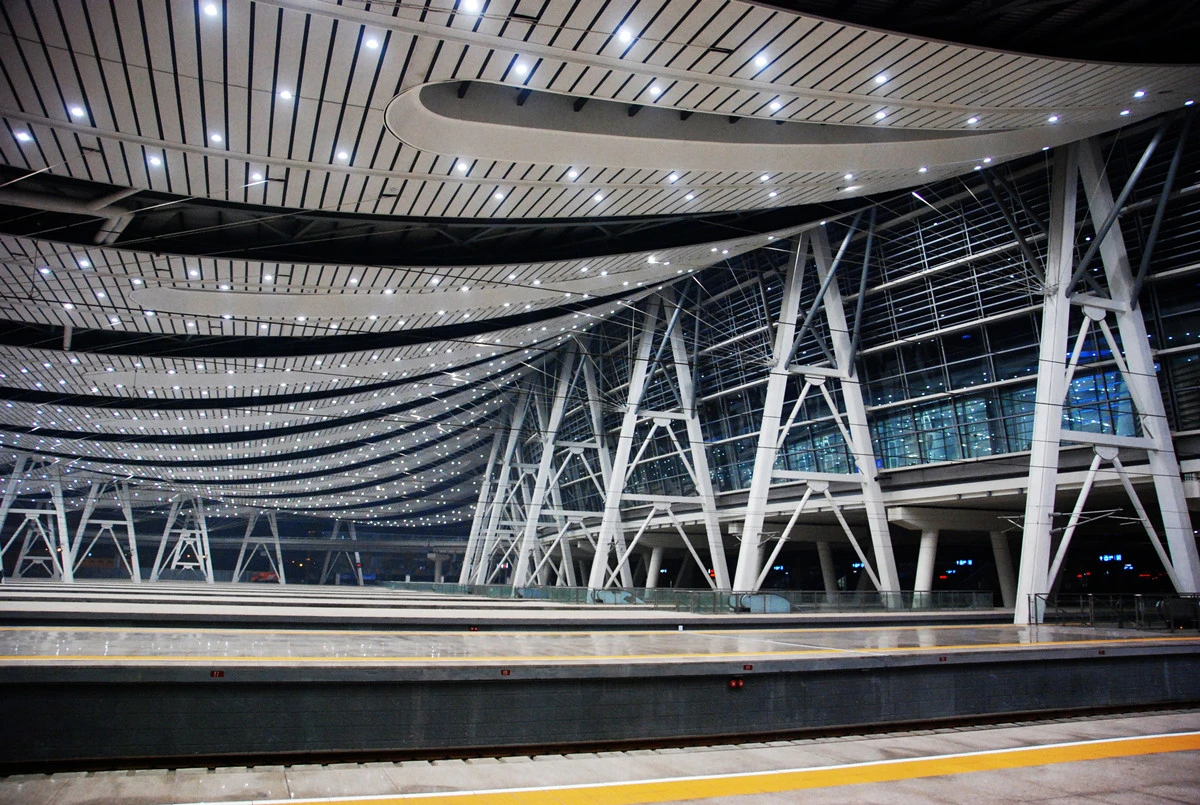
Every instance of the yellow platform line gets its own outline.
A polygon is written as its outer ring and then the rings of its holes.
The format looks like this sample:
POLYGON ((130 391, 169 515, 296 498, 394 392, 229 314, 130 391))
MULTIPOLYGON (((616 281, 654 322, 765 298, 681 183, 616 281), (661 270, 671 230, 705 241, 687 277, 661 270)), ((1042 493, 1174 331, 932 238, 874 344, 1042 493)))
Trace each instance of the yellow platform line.
POLYGON ((765 659, 855 653, 869 655, 979 651, 994 649, 1062 649, 1076 647, 1115 647, 1146 643, 1200 643, 1200 637, 1147 637, 1066 641, 962 644, 937 646, 857 647, 836 647, 765 651, 601 654, 527 655, 465 655, 461 656, 395 655, 362 656, 312 655, 83 655, 0 655, 0 664, 30 662, 126 662, 238 664, 253 663, 343 664, 358 663, 496 664, 509 663, 581 663, 601 661, 649 661, 765 659))
POLYGON ((981 772, 1175 752, 1200 750, 1200 732, 1096 740, 1043 746, 1002 749, 920 758, 866 762, 824 767, 625 782, 546 787, 368 797, 273 800, 254 800, 253 805, 403 805, 426 802, 449 802, 464 805, 638 805, 778 793, 981 772))

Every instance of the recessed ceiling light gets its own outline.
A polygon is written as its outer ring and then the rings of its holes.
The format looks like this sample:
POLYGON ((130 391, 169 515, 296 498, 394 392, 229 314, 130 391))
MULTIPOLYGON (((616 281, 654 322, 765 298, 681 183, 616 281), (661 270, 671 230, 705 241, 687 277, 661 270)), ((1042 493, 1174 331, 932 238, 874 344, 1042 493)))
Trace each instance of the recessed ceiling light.
POLYGON ((461 173, 466 173, 469 167, 468 163, 464 161, 460 161, 456 166, 456 169, 461 173))
POLYGON ((1058 115, 1052 115, 1048 118, 1048 122, 1052 124, 1055 123, 1059 122, 1059 118, 1060 119, 1058 115))
POLYGON ((492 198, 497 201, 502 201, 505 197, 504 193, 500 192, 495 192, 492 198))
POLYGON ((1123 110, 1119 113, 1120 115, 1121 116, 1127 116, 1131 114, 1130 110, 1126 109, 1127 110, 1123 110))
POLYGON ((279 97, 284 100, 290 100, 293 96, 291 92, 287 90, 280 90, 278 94, 279 97))
POLYGON ((992 162, 993 161, 991 157, 986 157, 982 160, 984 164, 988 164, 992 162))
POLYGON ((16 139, 21 142, 28 142, 32 140, 32 137, 26 132, 22 131, 18 131, 15 135, 16 139))
POLYGON ((268 273, 269 274, 264 274, 262 278, 264 282, 271 282, 273 279, 273 275, 268 273))
POLYGON ((221 134, 217 133, 212 133, 210 136, 210 141, 217 144, 223 142, 223 138, 221 134))
POLYGON ((1189 99, 1184 102, 1185 107, 1186 106, 1191 106, 1195 103, 1193 99, 1189 99))
POLYGON ((650 94, 654 96, 661 95, 662 89, 656 85, 651 85, 649 89, 650 94))
POLYGON ((90 261, 86 259, 78 260, 78 265, 82 268, 87 268, 91 266, 90 261))
POLYGON ((631 31, 627 28, 622 27, 617 33, 618 39, 621 43, 628 44, 632 42, 634 37, 631 31))
POLYGON ((343 161, 348 160, 349 156, 347 152, 343 151, 339 151, 337 154, 337 159, 343 161))
POLYGON ((762 174, 760 177, 760 181, 765 182, 769 181, 769 174, 762 174))
POLYGON ((256 181, 260 181, 264 178, 261 173, 256 172, 251 175, 252 180, 258 182, 256 181))
POLYGON ((765 68, 769 62, 768 56, 764 54, 760 54, 755 57, 754 62, 756 67, 760 69, 765 68))
POLYGON ((769 198, 773 198, 777 196, 777 192, 772 190, 769 194, 769 198))
POLYGON ((593 196, 593 201, 597 203, 601 202, 604 198, 602 194, 598 193, 593 196))
POLYGON ((155 316, 155 312, 151 310, 144 310, 144 315, 147 317, 153 317, 155 316))
POLYGON ((203 9, 204 12, 207 16, 214 17, 218 15, 219 11, 215 4, 209 3, 204 6, 203 9))
POLYGON ((1133 93, 1133 97, 1139 99, 1145 96, 1145 91, 1140 89, 1133 93))
POLYGON ((37 270, 44 275, 48 275, 51 273, 51 269, 47 267, 42 267, 37 270))
POLYGON ((887 114, 885 111, 881 110, 875 113, 875 119, 880 120, 884 119, 887 114))
POLYGON ((880 85, 887 82, 888 78, 886 74, 881 73, 876 75, 874 79, 875 83, 880 85))
POLYGON ((971 117, 966 121, 968 125, 976 125, 979 121, 978 117, 971 117))
POLYGON ((677 182, 680 177, 677 173, 672 173, 668 175, 667 180, 672 183, 677 182))
POLYGON ((685 199, 690 201, 694 199, 694 194, 688 193, 685 197, 685 199))
POLYGON ((68 302, 69 303, 63 303, 63 308, 67 310, 71 310, 75 307, 74 306, 73 304, 68 302))
POLYGON ((368 38, 365 42, 366 47, 370 49, 377 49, 379 46, 379 41, 373 38, 368 38))
POLYGON ((568 178, 573 180, 579 177, 579 172, 573 169, 568 171, 568 178))
POLYGON ((514 63, 513 69, 516 74, 522 76, 526 75, 529 71, 528 66, 521 62, 514 63))
POLYGON ((777 100, 770 102, 769 107, 771 111, 777 111, 782 108, 781 102, 777 100))
POLYGON ((148 160, 149 164, 156 167, 161 166, 162 162, 160 158, 156 156, 151 156, 148 160))
POLYGON ((843 178, 846 180, 850 180, 854 179, 854 174, 850 173, 846 173, 843 178))
POLYGON ((928 170, 928 168, 923 166, 918 169, 918 173, 926 173, 928 170))
POLYGON ((69 109, 71 116, 78 118, 82 118, 86 116, 86 111, 83 107, 77 106, 73 106, 69 109))
POLYGON ((475 13, 479 11, 479 6, 476 0, 464 0, 460 5, 460 10, 470 13, 475 13))

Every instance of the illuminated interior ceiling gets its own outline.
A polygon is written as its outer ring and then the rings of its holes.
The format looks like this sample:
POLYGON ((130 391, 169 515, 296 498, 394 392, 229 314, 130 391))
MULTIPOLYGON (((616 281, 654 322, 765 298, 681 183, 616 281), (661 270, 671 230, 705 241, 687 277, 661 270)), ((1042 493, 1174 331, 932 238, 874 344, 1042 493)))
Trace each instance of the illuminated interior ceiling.
MULTIPOLYGON (((1200 85, 1200 70, 1165 43, 1159 64, 1133 64, 1128 51, 1080 54, 1038 45, 1062 20, 1037 19, 1031 3, 1005 4, 1012 45, 1010 52, 945 3, 857 3, 851 25, 832 21, 841 3, 654 2, 634 8, 592 1, 337 4, 323 0, 114 3, 49 0, 5 4, 0 15, 0 238, 4 266, 0 358, 2 465, 11 464, 14 449, 58 458, 73 474, 130 477, 148 502, 186 490, 226 503, 424 527, 469 518, 496 414, 547 351, 657 284, 761 245, 763 236, 857 206, 862 198, 1024 155, 1181 106, 1200 85), (894 12, 902 4, 928 21, 929 39, 894 12)), ((1143 12, 1094 9, 1090 26, 1118 41, 1143 12)))

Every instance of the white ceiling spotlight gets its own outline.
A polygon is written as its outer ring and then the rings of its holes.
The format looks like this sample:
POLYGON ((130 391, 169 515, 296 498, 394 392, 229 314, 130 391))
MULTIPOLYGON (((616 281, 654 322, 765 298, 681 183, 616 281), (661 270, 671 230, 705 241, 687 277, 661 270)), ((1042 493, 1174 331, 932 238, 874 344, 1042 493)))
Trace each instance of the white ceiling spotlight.
POLYGON ((778 100, 774 100, 769 104, 769 108, 772 112, 779 111, 782 107, 782 103, 778 100))
POLYGON ((884 73, 879 73, 874 78, 874 82, 878 85, 882 85, 888 81, 888 76, 884 73))
POLYGON ((219 14, 219 10, 216 4, 212 3, 208 3, 203 6, 203 13, 210 17, 217 17, 219 14))
POLYGON ((529 70, 528 66, 522 62, 516 62, 513 67, 513 71, 520 76, 524 76, 528 74, 529 70))
POLYGON ((972 116, 966 120, 968 125, 976 125, 979 121, 979 117, 972 116))
POLYGON ((769 64, 769 57, 764 53, 759 53, 754 60, 755 67, 761 70, 769 64))
POLYGON ((221 134, 213 132, 215 133, 211 133, 209 138, 211 142, 215 144, 219 144, 223 142, 223 138, 221 134))
POLYGON ((618 40, 623 44, 629 44, 633 42, 634 37, 632 32, 627 27, 621 27, 617 33, 618 40))
POLYGON ((71 116, 77 118, 83 118, 87 116, 87 112, 83 107, 79 106, 72 106, 69 110, 71 116))

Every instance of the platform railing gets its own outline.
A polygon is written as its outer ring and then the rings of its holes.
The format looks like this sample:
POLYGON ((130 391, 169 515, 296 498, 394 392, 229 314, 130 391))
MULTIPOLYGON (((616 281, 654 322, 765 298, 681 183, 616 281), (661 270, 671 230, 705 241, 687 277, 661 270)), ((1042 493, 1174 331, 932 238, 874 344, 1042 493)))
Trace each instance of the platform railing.
POLYGON ((595 590, 584 587, 571 587, 491 585, 422 582, 387 582, 382 586, 410 592, 543 601, 556 604, 621 606, 703 614, 818 612, 845 612, 907 610, 937 611, 991 609, 994 605, 992 591, 939 591, 915 593, 908 591, 839 591, 835 592, 780 590, 749 592, 716 591, 709 589, 645 588, 610 588, 595 590))
POLYGON ((1044 624, 1086 626, 1097 628, 1126 628, 1160 630, 1200 630, 1200 594, 1036 594, 1030 596, 1029 618, 1031 623, 1040 622, 1044 624))

